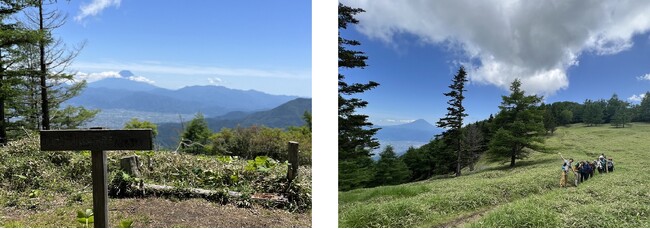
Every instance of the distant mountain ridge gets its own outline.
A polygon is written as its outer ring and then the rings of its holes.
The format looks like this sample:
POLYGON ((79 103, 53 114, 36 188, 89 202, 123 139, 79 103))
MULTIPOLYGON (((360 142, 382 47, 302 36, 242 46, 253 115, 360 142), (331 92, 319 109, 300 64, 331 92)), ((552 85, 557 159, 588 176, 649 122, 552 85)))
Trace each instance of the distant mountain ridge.
POLYGON ((427 142, 431 140, 435 135, 442 133, 442 129, 437 128, 425 120, 423 119, 419 119, 412 122, 404 124, 388 126, 376 126, 382 128, 376 133, 375 137, 383 141, 406 141, 427 142))
POLYGON ((381 128, 375 136, 378 140, 381 148, 373 150, 374 155, 372 158, 376 160, 379 158, 379 153, 383 151, 387 145, 393 146, 394 151, 397 155, 401 155, 406 152, 408 148, 412 146, 417 148, 427 143, 437 135, 443 132, 443 130, 436 127, 423 119, 419 119, 412 122, 398 125, 384 126, 374 126, 381 128))
MULTIPOLYGON (((224 128, 234 128, 238 126, 245 127, 254 126, 264 126, 276 128, 286 128, 290 126, 301 126, 306 123, 303 119, 304 111, 312 113, 312 100, 309 98, 297 98, 272 109, 264 111, 260 111, 251 113, 239 112, 232 112, 222 116, 211 118, 206 118, 209 127, 213 132, 217 132, 224 128)), ((180 133, 182 133, 182 126, 187 124, 175 123, 159 123, 158 128, 159 135, 157 138, 158 143, 164 147, 169 147, 174 146, 178 143, 180 133)), ((190 121, 185 119, 185 122, 190 121)))
MULTIPOLYGON (((245 90, 231 89, 221 86, 190 86, 175 90, 164 89, 144 82, 134 81, 124 78, 108 78, 89 83, 87 88, 78 96, 68 100, 65 104, 81 106, 88 108, 111 109, 121 109, 138 111, 168 113, 189 113, 200 112, 209 117, 219 116, 234 111, 251 112, 270 109, 297 98, 297 96, 273 95, 253 90, 245 90)), ((130 71, 119 74, 129 75, 130 71)))

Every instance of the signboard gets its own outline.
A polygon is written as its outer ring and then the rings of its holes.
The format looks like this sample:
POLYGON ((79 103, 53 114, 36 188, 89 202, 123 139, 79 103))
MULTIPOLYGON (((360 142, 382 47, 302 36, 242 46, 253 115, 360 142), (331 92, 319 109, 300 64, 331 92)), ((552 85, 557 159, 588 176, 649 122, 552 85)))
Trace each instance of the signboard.
POLYGON ((97 228, 104 228, 108 227, 108 196, 107 186, 108 182, 107 171, 107 159, 105 150, 153 150, 152 129, 146 129, 112 130, 98 128, 96 129, 74 130, 44 130, 40 131, 40 145, 42 151, 66 151, 91 150, 92 179, 93 193, 94 226, 97 228))
POLYGON ((114 130, 100 129, 89 129, 87 130, 44 130, 40 132, 41 150, 47 151, 84 150, 153 150, 152 131, 148 129, 114 130))

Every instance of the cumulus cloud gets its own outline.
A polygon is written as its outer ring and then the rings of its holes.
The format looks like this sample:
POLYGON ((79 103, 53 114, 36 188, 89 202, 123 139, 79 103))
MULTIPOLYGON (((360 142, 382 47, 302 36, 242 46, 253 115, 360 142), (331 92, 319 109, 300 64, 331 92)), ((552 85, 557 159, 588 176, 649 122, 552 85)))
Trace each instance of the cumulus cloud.
POLYGON ((121 78, 121 75, 116 71, 103 71, 105 72, 88 73, 82 72, 78 72, 74 77, 78 80, 85 80, 89 82, 92 82, 107 78, 121 78))
POLYGON ((638 80, 646 80, 650 81, 650 73, 647 73, 647 74, 640 76, 637 77, 638 80))
POLYGON ((79 14, 73 18, 77 21, 81 21, 85 18, 89 16, 94 16, 98 14, 104 10, 104 9, 109 7, 112 6, 119 7, 121 0, 93 0, 90 3, 81 5, 79 14))
POLYGON ((635 94, 628 98, 629 101, 636 102, 641 102, 645 96, 645 94, 641 94, 637 95, 635 94))
POLYGON ((143 82, 151 84, 155 83, 155 81, 149 79, 143 76, 127 75, 124 74, 125 71, 106 71, 102 72, 90 73, 79 72, 75 75, 75 79, 81 81, 81 80, 85 80, 88 82, 92 82, 108 78, 121 78, 139 82, 143 82))
POLYGON ((149 79, 143 76, 131 76, 126 79, 128 79, 133 81, 142 82, 146 83, 151 84, 155 83, 155 81, 149 79))
POLYGON ((539 1, 499 0, 474 1, 468 0, 442 1, 415 0, 407 1, 380 0, 343 0, 346 5, 363 8, 366 12, 356 15, 360 22, 356 28, 363 34, 390 44, 395 44, 396 34, 414 34, 424 43, 447 46, 462 53, 462 59, 458 62, 468 65, 469 77, 472 82, 491 84, 507 89, 514 78, 522 79, 523 89, 530 93, 541 94, 552 94, 569 86, 569 82, 566 71, 569 67, 578 65, 578 57, 585 52, 591 52, 598 55, 612 55, 633 47, 632 37, 636 34, 647 32, 650 28, 650 1, 569 1, 561 0, 539 1))

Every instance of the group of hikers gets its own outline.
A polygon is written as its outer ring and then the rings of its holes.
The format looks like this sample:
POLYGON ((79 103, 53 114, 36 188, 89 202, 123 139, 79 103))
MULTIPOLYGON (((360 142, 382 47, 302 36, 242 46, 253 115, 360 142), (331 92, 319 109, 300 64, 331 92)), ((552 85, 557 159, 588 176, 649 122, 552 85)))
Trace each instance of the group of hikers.
POLYGON ((605 173, 614 172, 614 163, 612 158, 608 158, 603 154, 600 155, 598 159, 592 162, 586 161, 581 161, 573 164, 574 160, 571 158, 567 160, 560 154, 564 162, 562 166, 562 174, 560 180, 560 187, 566 187, 569 172, 573 172, 575 176, 575 186, 578 186, 578 184, 585 181, 594 176, 596 168, 600 174, 605 173))

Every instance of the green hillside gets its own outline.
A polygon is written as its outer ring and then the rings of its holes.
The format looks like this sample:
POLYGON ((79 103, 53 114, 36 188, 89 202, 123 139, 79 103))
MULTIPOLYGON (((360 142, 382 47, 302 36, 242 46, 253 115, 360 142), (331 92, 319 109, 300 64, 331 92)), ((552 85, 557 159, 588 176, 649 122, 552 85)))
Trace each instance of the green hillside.
POLYGON ((463 176, 456 178, 443 178, 394 186, 387 186, 339 193, 339 227, 650 227, 650 151, 650 124, 634 123, 631 128, 614 128, 608 125, 585 127, 581 124, 558 128, 554 135, 546 140, 546 146, 554 152, 549 154, 534 153, 527 159, 519 161, 514 169, 509 169, 507 164, 479 163, 475 172, 464 171, 463 176), (614 159, 616 172, 598 175, 577 187, 559 188, 560 167, 562 162, 557 152, 577 160, 593 160, 602 153, 614 159))

